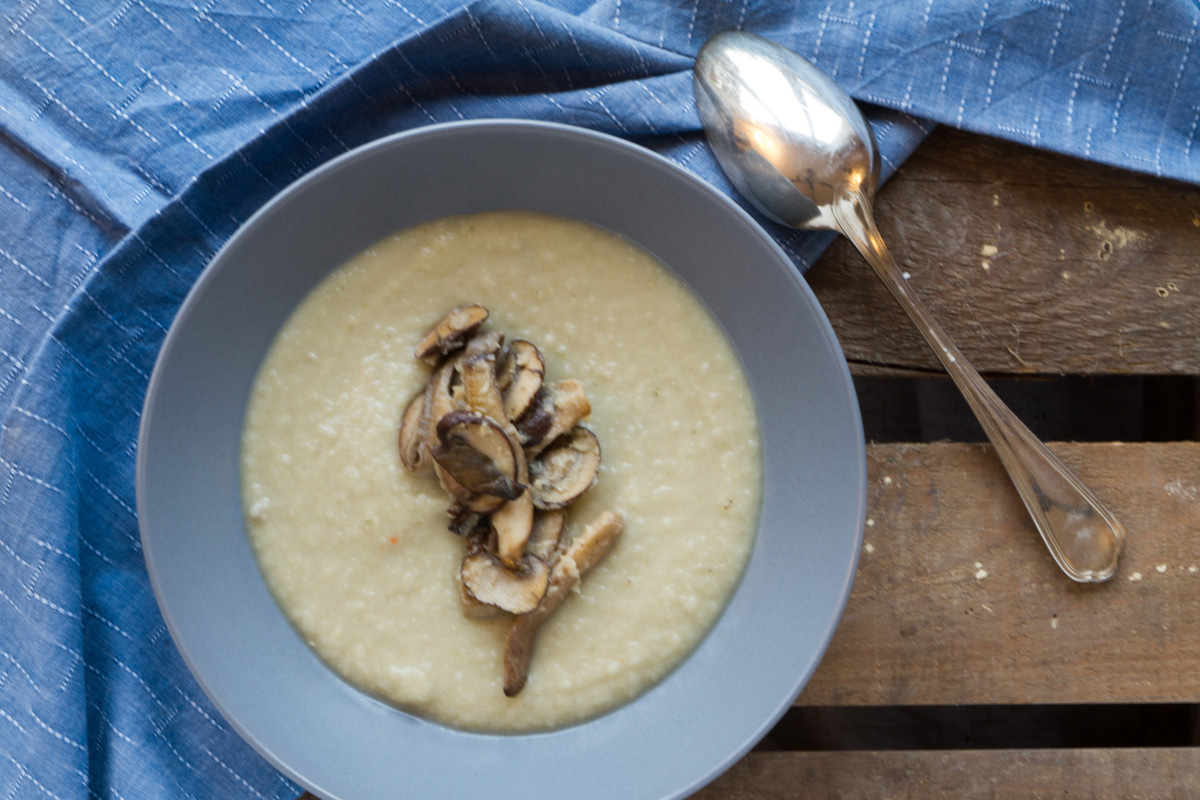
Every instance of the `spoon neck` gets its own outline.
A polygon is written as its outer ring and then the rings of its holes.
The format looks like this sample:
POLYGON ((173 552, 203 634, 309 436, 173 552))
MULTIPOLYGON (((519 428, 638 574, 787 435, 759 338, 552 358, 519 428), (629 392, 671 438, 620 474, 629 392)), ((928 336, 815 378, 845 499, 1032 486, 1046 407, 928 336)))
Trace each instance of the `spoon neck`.
POLYGON ((842 233, 848 237, 864 257, 872 261, 872 265, 878 267, 877 262, 886 262, 894 266, 894 262, 881 235, 878 230, 873 217, 871 199, 860 185, 844 182, 835 189, 832 213, 842 233))
MULTIPOLYGON (((965 360, 952 339, 948 336, 926 308, 910 284, 908 275, 900 269, 891 255, 874 221, 871 200, 861 186, 846 182, 836 189, 831 211, 839 229, 860 252, 932 347, 942 364, 957 383, 961 383, 965 360)), ((967 365, 966 370, 973 372, 967 365)))

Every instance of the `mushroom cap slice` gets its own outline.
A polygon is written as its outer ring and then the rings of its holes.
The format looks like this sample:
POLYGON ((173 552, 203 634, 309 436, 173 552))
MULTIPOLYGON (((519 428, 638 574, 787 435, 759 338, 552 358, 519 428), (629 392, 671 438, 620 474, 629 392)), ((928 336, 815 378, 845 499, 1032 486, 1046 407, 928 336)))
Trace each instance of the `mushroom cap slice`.
POLYGON ((568 432, 579 422, 591 413, 591 407, 582 383, 574 379, 567 379, 558 382, 551 393, 552 419, 546 432, 535 441, 531 439, 524 441, 529 458, 535 456, 560 436, 568 432))
POLYGON ((463 560, 460 570, 461 583, 470 596, 482 603, 494 606, 514 614, 526 614, 536 609, 546 593, 549 583, 550 569, 543 561, 526 553, 515 567, 508 567, 488 550, 479 550, 467 555, 463 560))
POLYGON ((470 335, 480 327, 489 315, 488 309, 480 305, 468 305, 452 309, 429 330, 414 349, 414 357, 434 363, 442 356, 462 346, 470 335))
POLYGON ((442 417, 460 408, 454 396, 453 386, 458 367, 458 360, 456 356, 444 362, 435 369, 426 388, 424 407, 421 418, 422 435, 426 449, 431 450, 438 444, 436 426, 442 417))
POLYGON ((485 514, 473 510, 457 501, 447 510, 451 520, 448 524, 448 529, 456 535, 462 537, 469 538, 479 535, 486 536, 490 531, 490 522, 485 514))
MULTIPOLYGON (((501 393, 495 379, 495 348, 477 346, 474 339, 463 355, 462 372, 468 405, 477 413, 481 413, 501 425, 511 438, 516 462, 516 481, 524 487, 529 480, 525 452, 520 443, 520 435, 504 413, 501 393)), ((534 507, 528 492, 522 492, 519 496, 507 502, 492 515, 492 525, 497 537, 496 553, 505 565, 516 567, 523 554, 532 528, 534 507)))
POLYGON ((509 420, 518 420, 530 408, 542 387, 545 373, 545 361, 540 351, 534 344, 522 339, 516 339, 511 342, 499 367, 497 374, 497 384, 502 391, 505 414, 509 420))
POLYGON ((470 341, 462 355, 460 368, 464 389, 464 396, 468 408, 488 416, 503 424, 508 424, 508 418, 505 414, 501 390, 496 381, 496 365, 497 355, 504 339, 500 334, 490 333, 477 336, 470 341))
POLYGON ((460 580, 459 585, 462 614, 470 619, 490 619, 501 615, 506 612, 497 606, 485 603, 475 598, 460 580))
POLYGON ((543 387, 535 396, 523 415, 514 421, 514 425, 517 430, 523 444, 527 447, 533 447, 542 442, 552 427, 554 420, 554 406, 552 393, 543 387))
POLYGON ((429 451, 439 466, 463 488, 471 493, 513 500, 524 491, 524 486, 518 482, 518 459, 517 448, 503 428, 492 419, 476 412, 466 411, 453 411, 441 418, 436 425, 438 444, 429 451))
POLYGON ((567 435, 560 437, 548 447, 535 459, 529 462, 529 485, 535 507, 544 510, 564 508, 585 493, 597 480, 601 459, 601 451, 599 441, 591 431, 581 426, 576 426, 567 435))
MULTIPOLYGON (((434 471, 442 487, 456 503, 472 512, 484 515, 493 513, 508 503, 504 498, 491 495, 485 495, 472 492, 463 487, 434 460, 434 471)), ((523 496, 527 496, 528 492, 522 492, 523 496)))
POLYGON ((410 471, 421 472, 430 465, 428 454, 424 439, 423 419, 427 393, 424 389, 412 399, 402 415, 398 438, 400 457, 403 466, 410 471))

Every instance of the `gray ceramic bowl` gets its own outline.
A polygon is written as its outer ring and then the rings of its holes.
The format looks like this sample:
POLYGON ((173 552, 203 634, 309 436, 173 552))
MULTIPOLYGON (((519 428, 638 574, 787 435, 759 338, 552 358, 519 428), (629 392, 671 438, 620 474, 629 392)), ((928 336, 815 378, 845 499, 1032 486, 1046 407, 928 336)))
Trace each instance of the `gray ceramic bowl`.
POLYGON ((195 677, 233 727, 284 773, 324 798, 428 797, 477 799, 487 786, 508 785, 523 798, 673 798, 686 796, 719 775, 767 732, 809 679, 837 624, 854 575, 865 508, 865 455, 856 399, 839 344, 812 293, 771 238, 729 199, 670 162, 621 140, 565 126, 513 121, 486 121, 430 127, 382 139, 335 160, 295 183, 256 214, 216 256, 185 301, 167 337, 150 383, 139 440, 137 494, 142 539, 149 573, 168 627, 195 677), (306 293, 343 260, 396 230, 445 215, 511 208, 530 209, 581 218, 622 234, 658 256, 698 294, 729 334, 749 374, 764 431, 764 491, 760 526, 747 571, 726 610, 701 646, 666 679, 636 700, 594 720, 554 732, 529 735, 482 735, 454 730, 396 710, 350 687, 319 661, 289 624, 266 589, 248 543, 239 502, 239 438, 250 386, 275 333, 306 293))

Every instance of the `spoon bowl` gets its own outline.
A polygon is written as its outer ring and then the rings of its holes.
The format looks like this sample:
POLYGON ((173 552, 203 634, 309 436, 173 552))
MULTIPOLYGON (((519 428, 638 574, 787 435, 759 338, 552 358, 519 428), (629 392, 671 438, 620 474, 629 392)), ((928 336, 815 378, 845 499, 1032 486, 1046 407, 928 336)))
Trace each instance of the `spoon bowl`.
POLYGON ((717 35, 701 50, 695 65, 695 94, 700 118, 718 161, 738 191, 768 219, 798 229, 838 229, 832 210, 836 187, 850 180, 871 200, 879 178, 879 159, 872 129, 852 100, 828 75, 797 55, 761 37, 731 32, 717 35))
POLYGON ((919 329, 979 419, 1052 556, 1068 577, 1081 582, 1101 582, 1115 575, 1125 538, 1123 526, 1080 480, 1039 440, 991 390, 924 306, 889 253, 873 219, 872 205, 880 161, 871 127, 848 94, 810 61, 770 40, 740 31, 716 34, 699 50, 694 69, 694 87, 700 120, 719 163, 740 193, 769 219, 794 228, 835 230, 851 240, 919 329))

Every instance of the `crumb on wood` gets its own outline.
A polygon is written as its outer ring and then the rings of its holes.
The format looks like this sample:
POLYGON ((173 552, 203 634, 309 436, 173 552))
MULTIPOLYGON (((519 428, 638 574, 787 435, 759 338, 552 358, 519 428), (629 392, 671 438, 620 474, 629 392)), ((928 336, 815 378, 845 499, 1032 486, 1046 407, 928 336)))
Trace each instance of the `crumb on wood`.
POLYGON ((1164 486, 1164 490, 1169 494, 1175 497, 1186 500, 1196 500, 1198 491, 1196 485, 1186 485, 1180 480, 1176 479, 1168 482, 1164 486))

